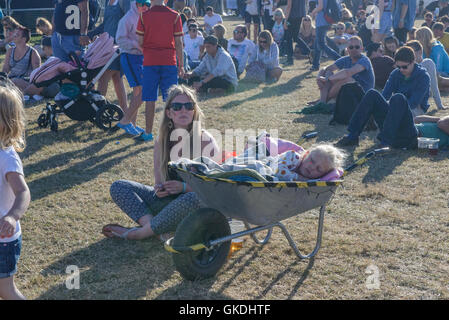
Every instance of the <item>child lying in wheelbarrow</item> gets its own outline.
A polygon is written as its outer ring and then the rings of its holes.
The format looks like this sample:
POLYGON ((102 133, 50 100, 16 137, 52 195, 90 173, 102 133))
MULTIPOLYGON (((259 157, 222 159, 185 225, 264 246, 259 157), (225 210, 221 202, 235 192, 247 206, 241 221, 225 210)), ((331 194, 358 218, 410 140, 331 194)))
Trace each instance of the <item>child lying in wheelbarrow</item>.
POLYGON ((346 155, 343 151, 331 145, 325 144, 318 145, 306 150, 299 146, 286 140, 279 139, 275 142, 287 146, 287 152, 283 146, 277 150, 286 151, 279 154, 271 153, 277 148, 273 148, 273 143, 265 145, 268 139, 259 144, 259 148, 266 148, 271 152, 269 156, 263 157, 256 160, 250 156, 245 152, 243 156, 229 159, 223 164, 218 164, 211 159, 207 158, 202 158, 200 162, 183 158, 174 163, 183 165, 191 171, 211 176, 232 179, 238 172, 238 179, 243 180, 245 176, 250 180, 269 181, 298 181, 321 180, 328 181, 340 178, 343 174, 343 166, 346 155))

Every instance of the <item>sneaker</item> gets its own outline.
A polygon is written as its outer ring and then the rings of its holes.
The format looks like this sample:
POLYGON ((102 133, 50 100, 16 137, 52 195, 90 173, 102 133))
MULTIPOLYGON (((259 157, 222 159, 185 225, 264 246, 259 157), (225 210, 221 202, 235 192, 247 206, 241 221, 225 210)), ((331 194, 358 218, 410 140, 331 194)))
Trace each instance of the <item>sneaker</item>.
POLYGON ((135 128, 139 133, 140 134, 145 132, 145 129, 142 128, 136 125, 135 128))
POLYGON ((119 123, 117 123, 116 127, 123 129, 125 132, 134 136, 137 136, 141 133, 139 132, 138 132, 132 123, 126 124, 128 125, 123 125, 119 123))
POLYGON ((359 139, 357 138, 354 139, 349 137, 350 136, 344 136, 343 138, 339 140, 336 144, 336 146, 340 147, 351 146, 357 146, 359 143, 359 139))
POLYGON ((153 136, 152 133, 143 133, 141 134, 137 137, 136 138, 137 140, 146 142, 147 141, 151 141, 153 140, 153 136))

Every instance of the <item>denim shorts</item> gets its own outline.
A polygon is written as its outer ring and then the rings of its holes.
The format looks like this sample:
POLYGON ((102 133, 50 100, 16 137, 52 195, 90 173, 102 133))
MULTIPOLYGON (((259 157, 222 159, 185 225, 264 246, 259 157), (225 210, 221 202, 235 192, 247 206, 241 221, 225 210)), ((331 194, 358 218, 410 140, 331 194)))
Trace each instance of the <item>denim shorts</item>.
POLYGON ((143 66, 143 75, 142 98, 143 101, 157 101, 158 93, 158 89, 160 88, 162 92, 163 100, 165 101, 168 93, 168 89, 173 85, 178 85, 178 71, 177 66, 143 66))
POLYGON ((384 12, 382 16, 381 17, 379 25, 379 29, 378 33, 388 36, 391 34, 392 24, 392 17, 391 12, 384 12))
POLYGON ((84 48, 80 45, 79 40, 79 35, 62 35, 58 32, 54 32, 52 36, 52 45, 53 55, 61 60, 66 62, 71 61, 70 56, 69 58, 69 53, 79 51, 83 52, 84 48))
POLYGON ((120 60, 123 71, 126 77, 130 87, 133 88, 138 86, 142 86, 143 76, 143 55, 138 55, 126 53, 122 53, 120 56, 120 60))
POLYGON ((17 264, 20 256, 22 244, 22 235, 19 238, 11 242, 5 242, 7 243, 0 242, 0 278, 9 278, 17 272, 17 264))

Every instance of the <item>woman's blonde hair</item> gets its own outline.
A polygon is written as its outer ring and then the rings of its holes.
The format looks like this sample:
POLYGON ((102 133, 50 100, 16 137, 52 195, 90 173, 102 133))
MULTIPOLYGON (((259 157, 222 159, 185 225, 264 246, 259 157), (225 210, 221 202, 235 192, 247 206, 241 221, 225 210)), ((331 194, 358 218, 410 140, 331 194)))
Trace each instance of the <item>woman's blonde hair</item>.
POLYGON ((226 31, 226 29, 224 25, 222 24, 216 24, 213 28, 214 32, 218 39, 218 36, 217 31, 219 31, 222 35, 224 38, 226 31))
POLYGON ((203 113, 198 104, 196 95, 194 90, 191 89, 184 85, 174 85, 169 90, 163 113, 163 118, 159 129, 158 142, 161 147, 159 160, 160 162, 160 170, 162 179, 161 183, 168 179, 168 170, 167 166, 169 161, 177 159, 170 159, 170 154, 172 147, 178 143, 177 141, 171 141, 171 134, 175 128, 172 120, 167 116, 167 112, 176 96, 181 95, 186 95, 193 104, 194 108, 193 120, 188 129, 190 139, 183 139, 184 143, 189 143, 191 146, 183 146, 181 150, 186 150, 185 147, 192 152, 192 145, 195 138, 196 143, 200 143, 200 149, 201 147, 201 141, 202 133, 201 122, 204 117, 203 113), (196 125, 192 124, 196 121, 196 125))
POLYGON ((25 114, 23 104, 23 97, 19 89, 11 83, 3 84, 0 85, 0 148, 5 149, 12 146, 18 152, 24 151, 25 146, 25 114))
MULTIPOLYGON (((266 40, 269 47, 273 42, 273 38, 271 32, 267 30, 263 30, 265 31, 260 32, 258 36, 258 38, 261 38, 266 40)), ((264 50, 259 43, 259 49, 260 51, 264 50)))
POLYGON ((350 10, 346 8, 343 8, 341 11, 342 17, 344 12, 345 13, 347 14, 349 18, 352 18, 353 16, 350 10))
POLYGON ((4 28, 6 28, 8 27, 12 29, 16 29, 20 27, 23 27, 19 22, 12 17, 10 16, 6 16, 1 19, 1 22, 4 28))
POLYGON ((274 18, 274 16, 279 14, 281 15, 283 19, 285 19, 285 15, 282 9, 280 8, 278 8, 274 11, 273 16, 274 18))
POLYGON ((39 34, 43 34, 41 27, 45 26, 49 30, 51 31, 52 29, 52 25, 46 18, 42 17, 38 17, 36 20, 36 32, 39 34))
POLYGON ((421 44, 423 46, 423 50, 427 57, 429 57, 432 48, 435 44, 436 40, 434 37, 433 33, 430 28, 426 27, 421 27, 416 30, 415 37, 421 44))
POLYGON ((299 33, 305 35, 310 33, 314 31, 315 29, 315 25, 314 27, 313 21, 310 15, 306 15, 302 20, 300 26, 299 33), (310 28, 307 30, 305 29, 304 24, 304 19, 306 19, 310 21, 310 28))
POLYGON ((327 158, 327 165, 330 170, 335 169, 343 169, 344 164, 347 157, 346 152, 332 145, 328 144, 319 144, 309 148, 309 154, 316 153, 327 158))

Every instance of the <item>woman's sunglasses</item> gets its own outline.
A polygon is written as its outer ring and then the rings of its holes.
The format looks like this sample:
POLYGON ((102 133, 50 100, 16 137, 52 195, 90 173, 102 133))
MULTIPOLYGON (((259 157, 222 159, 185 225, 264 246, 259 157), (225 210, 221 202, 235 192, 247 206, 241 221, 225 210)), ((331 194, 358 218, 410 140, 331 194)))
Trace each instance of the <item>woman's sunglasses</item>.
POLYGON ((190 111, 194 109, 194 104, 192 102, 182 103, 174 102, 172 103, 170 108, 175 111, 180 111, 183 107, 187 110, 190 111))
POLYGON ((360 49, 360 46, 359 45, 351 46, 353 45, 349 46, 348 47, 349 50, 358 49, 356 50, 360 49))
POLYGON ((265 44, 268 42, 265 40, 259 40, 259 43, 261 44, 265 44))

